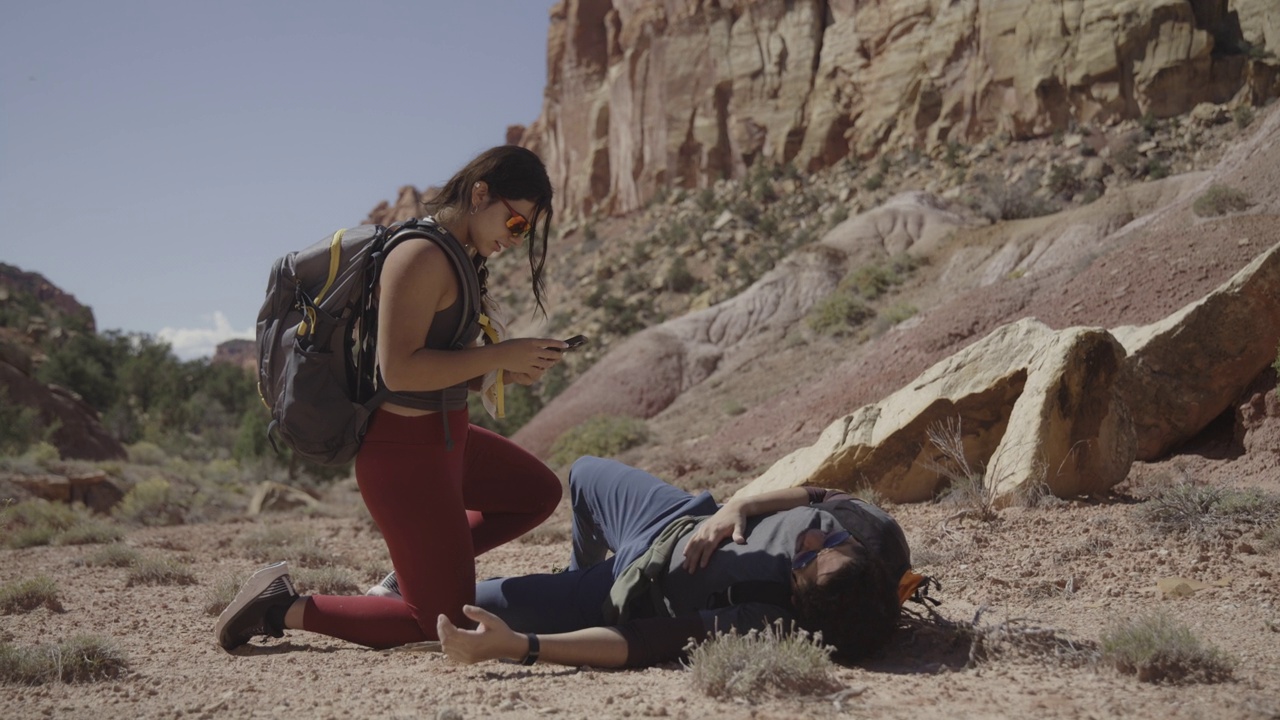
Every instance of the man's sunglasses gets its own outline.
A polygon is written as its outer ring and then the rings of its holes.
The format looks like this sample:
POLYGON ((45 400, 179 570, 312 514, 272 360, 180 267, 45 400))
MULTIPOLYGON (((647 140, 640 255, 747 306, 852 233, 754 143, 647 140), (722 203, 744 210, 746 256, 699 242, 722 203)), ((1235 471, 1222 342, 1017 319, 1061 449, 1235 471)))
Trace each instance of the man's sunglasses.
POLYGON ((803 569, 813 562, 821 551, 835 547, 849 540, 852 535, 847 531, 841 530, 828 533, 825 538, 821 549, 804 551, 796 555, 793 560, 793 570, 798 571, 803 569))
POLYGON ((512 235, 527 238, 532 230, 532 226, 529 220, 517 211, 503 198, 498 198, 512 215, 506 222, 506 227, 512 235))

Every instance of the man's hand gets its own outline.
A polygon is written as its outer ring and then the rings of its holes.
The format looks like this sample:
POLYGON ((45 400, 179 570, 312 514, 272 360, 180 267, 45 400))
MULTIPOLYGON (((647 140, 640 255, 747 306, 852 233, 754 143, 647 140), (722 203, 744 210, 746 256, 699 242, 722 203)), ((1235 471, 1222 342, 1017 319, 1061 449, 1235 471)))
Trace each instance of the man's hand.
POLYGON ((503 658, 516 659, 524 657, 528 649, 528 640, 523 634, 515 633, 497 616, 477 606, 464 605, 462 609, 465 615, 479 624, 476 630, 459 629, 443 614, 438 616, 437 631, 443 652, 454 661, 467 664, 503 658))
POLYGON ((731 537, 736 544, 746 544, 745 530, 748 517, 740 503, 731 500, 718 510, 715 514, 699 525, 686 544, 683 567, 686 572, 692 573, 701 568, 705 568, 716 551, 726 539, 731 537))

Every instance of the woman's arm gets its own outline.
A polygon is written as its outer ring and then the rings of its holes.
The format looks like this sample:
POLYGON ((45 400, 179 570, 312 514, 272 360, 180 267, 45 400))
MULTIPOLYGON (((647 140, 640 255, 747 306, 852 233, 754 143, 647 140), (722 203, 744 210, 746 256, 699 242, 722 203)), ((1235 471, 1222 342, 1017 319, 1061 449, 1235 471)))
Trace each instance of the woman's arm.
POLYGON ((435 390, 463 383, 499 368, 527 374, 544 371, 560 359, 561 353, 548 348, 563 348, 563 342, 553 339, 520 338, 496 344, 458 350, 435 350, 424 348, 424 342, 436 313, 452 302, 448 298, 457 293, 457 282, 452 265, 439 247, 428 239, 406 240, 392 251, 384 264, 379 281, 378 338, 378 361, 385 381, 390 389, 406 391, 435 390))
MULTIPOLYGON (((497 659, 522 660, 529 652, 529 642, 526 635, 512 631, 500 618, 479 607, 468 605, 463 607, 463 613, 479 624, 476 630, 459 629, 444 615, 438 616, 437 629, 443 651, 450 659, 467 664, 497 659)), ((621 667, 626 664, 628 653, 628 642, 617 629, 598 627, 565 633, 539 634, 540 650, 540 661, 572 666, 621 667)))

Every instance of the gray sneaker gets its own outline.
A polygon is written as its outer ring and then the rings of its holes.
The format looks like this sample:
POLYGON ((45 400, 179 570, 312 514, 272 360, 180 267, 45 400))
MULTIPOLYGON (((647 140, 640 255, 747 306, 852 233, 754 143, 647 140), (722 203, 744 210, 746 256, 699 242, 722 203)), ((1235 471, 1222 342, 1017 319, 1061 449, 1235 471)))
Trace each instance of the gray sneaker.
POLYGON ((402 597, 399 590, 397 577, 395 571, 392 571, 379 583, 369 588, 365 594, 370 596, 391 597, 397 599, 401 599, 402 597))
POLYGON ((287 562, 282 561, 261 569, 254 573, 242 587, 235 598, 221 614, 215 626, 215 634, 221 647, 229 651, 244 644, 257 635, 283 637, 283 623, 272 622, 268 617, 268 611, 280 606, 284 611, 299 597, 288 571, 287 562))

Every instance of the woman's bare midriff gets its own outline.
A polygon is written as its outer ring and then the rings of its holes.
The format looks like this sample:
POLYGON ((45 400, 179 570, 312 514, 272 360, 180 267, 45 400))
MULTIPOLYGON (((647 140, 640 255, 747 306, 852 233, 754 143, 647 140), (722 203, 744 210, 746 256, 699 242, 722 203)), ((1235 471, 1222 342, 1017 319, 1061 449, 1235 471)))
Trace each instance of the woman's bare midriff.
POLYGON ((379 407, 389 412, 402 416, 413 417, 437 413, 440 411, 432 410, 426 410, 402 406, 388 402, 383 404, 379 407))

